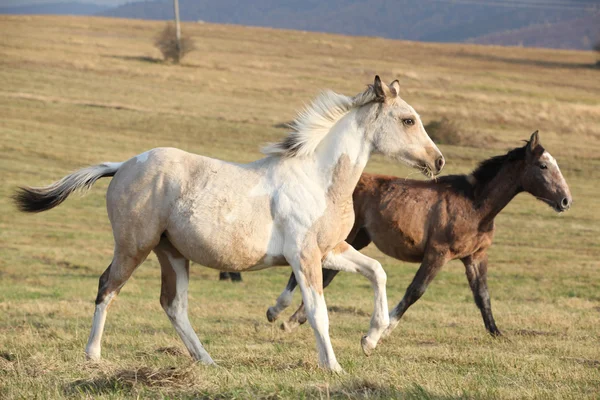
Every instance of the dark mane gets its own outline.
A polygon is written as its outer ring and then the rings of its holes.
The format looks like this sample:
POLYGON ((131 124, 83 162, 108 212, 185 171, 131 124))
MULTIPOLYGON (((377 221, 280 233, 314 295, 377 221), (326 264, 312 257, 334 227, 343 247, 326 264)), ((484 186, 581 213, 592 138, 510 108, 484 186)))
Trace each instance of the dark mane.
POLYGON ((471 174, 475 179, 478 186, 482 185, 483 186, 490 182, 497 174, 505 163, 512 161, 521 160, 525 160, 527 144, 524 146, 510 150, 506 155, 495 156, 480 163, 479 165, 471 174))
POLYGON ((481 162, 476 169, 472 172, 470 176, 464 175, 450 175, 441 177, 437 179, 438 183, 444 185, 469 198, 475 199, 477 193, 480 193, 483 188, 496 177, 497 174, 506 163, 519 160, 524 160, 526 155, 527 143, 525 146, 516 148, 503 155, 495 156, 481 162))

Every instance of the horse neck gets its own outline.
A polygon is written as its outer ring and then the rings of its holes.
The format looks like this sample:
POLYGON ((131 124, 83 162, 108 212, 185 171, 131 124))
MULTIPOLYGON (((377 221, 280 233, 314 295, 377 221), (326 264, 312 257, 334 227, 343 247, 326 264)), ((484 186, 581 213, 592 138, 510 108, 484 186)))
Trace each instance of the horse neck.
POLYGON ((480 192, 477 195, 479 207, 479 214, 482 220, 480 225, 484 225, 493 222, 494 218, 501 212, 516 195, 522 191, 521 182, 522 161, 513 161, 503 165, 498 172, 495 177, 485 184, 479 189, 475 190, 480 192))
POLYGON ((372 144, 366 137, 364 128, 358 125, 356 114, 356 110, 352 110, 342 118, 334 125, 318 147, 314 155, 317 168, 322 171, 328 171, 325 184, 328 189, 328 193, 335 198, 342 198, 351 197, 355 187, 368 161, 372 148, 372 144))

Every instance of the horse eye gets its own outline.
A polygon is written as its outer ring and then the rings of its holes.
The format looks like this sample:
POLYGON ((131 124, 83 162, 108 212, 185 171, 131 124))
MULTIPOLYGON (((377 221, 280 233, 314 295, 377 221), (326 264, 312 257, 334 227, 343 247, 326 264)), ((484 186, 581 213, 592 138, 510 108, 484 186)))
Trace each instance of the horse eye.
POLYGON ((414 120, 409 118, 405 119, 402 120, 402 121, 405 125, 410 126, 414 125, 414 120))
POLYGON ((547 169, 547 165, 545 164, 541 164, 538 166, 542 169, 547 169))

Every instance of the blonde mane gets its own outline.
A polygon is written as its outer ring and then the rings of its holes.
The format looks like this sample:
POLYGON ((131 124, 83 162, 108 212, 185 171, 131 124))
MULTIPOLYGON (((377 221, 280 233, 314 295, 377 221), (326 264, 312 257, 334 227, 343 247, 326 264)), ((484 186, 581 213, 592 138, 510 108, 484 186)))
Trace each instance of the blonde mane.
POLYGON ((354 97, 350 97, 327 90, 323 92, 309 105, 299 112, 294 121, 289 124, 291 131, 282 141, 265 146, 261 151, 268 156, 277 156, 289 158, 299 156, 307 156, 313 154, 319 144, 337 122, 351 110, 377 100, 376 93, 370 84, 368 89, 354 97))

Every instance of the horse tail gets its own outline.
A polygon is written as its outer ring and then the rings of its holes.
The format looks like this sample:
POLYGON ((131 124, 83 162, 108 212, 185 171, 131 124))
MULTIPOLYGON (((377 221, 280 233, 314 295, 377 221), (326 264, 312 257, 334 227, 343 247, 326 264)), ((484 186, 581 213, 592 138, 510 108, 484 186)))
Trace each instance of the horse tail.
POLYGON ((69 195, 75 191, 79 191, 84 194, 100 178, 114 176, 123 163, 112 163, 108 162, 81 169, 64 177, 60 180, 45 187, 19 187, 16 192, 12 197, 18 209, 23 212, 35 213, 45 211, 54 208, 63 202, 69 195))

